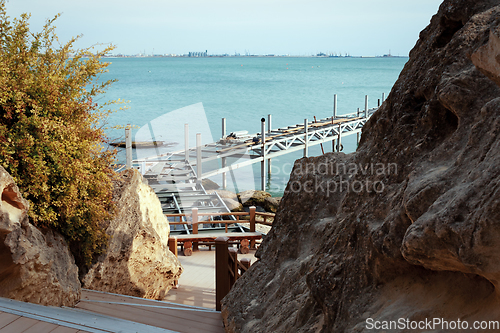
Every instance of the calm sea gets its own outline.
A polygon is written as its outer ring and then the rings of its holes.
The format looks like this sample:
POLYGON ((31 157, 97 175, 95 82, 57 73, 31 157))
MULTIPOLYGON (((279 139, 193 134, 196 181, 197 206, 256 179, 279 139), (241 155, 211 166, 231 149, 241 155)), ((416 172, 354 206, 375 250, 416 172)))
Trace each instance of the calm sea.
MULTIPOLYGON (((375 107, 383 92, 387 96, 407 60, 403 58, 267 58, 233 57, 229 58, 122 58, 110 59, 109 72, 103 75, 102 79, 118 79, 99 102, 118 99, 129 100, 128 109, 112 114, 108 120, 110 126, 131 124, 136 125, 135 134, 140 133, 139 128, 148 129, 154 139, 173 143, 173 150, 184 149, 183 123, 199 123, 190 127, 190 138, 198 130, 195 126, 204 126, 204 142, 221 138, 221 118, 227 118, 227 133, 243 130, 255 133, 260 131, 260 119, 271 113, 273 129, 294 124, 303 124, 305 117, 312 121, 315 115, 318 119, 331 116, 333 111, 333 95, 337 94, 339 114, 355 112, 359 108, 364 109, 364 96, 369 95, 369 107, 375 107), (158 117, 169 120, 161 124, 162 131, 152 127, 158 117), (187 107, 195 104, 197 112, 191 113, 187 107)), ((295 152, 272 160, 272 174, 266 189, 276 196, 281 195, 286 185, 293 161, 302 156, 302 152, 295 152)), ((228 180, 229 189, 240 191, 250 189, 260 189, 260 164, 238 170, 228 180)), ((344 153, 353 152, 356 148, 356 135, 343 139, 344 153)), ((116 140, 123 140, 123 130, 109 130, 109 136, 116 140)), ((320 145, 310 148, 309 156, 321 155, 320 145)), ((136 150, 134 158, 155 153, 136 150)), ((325 151, 331 151, 331 143, 325 145, 325 151)), ((195 145, 194 139, 190 139, 190 147, 195 145)), ((124 153, 120 152, 119 159, 123 161, 124 153)), ((215 181, 220 183, 220 178, 215 177, 215 181)))

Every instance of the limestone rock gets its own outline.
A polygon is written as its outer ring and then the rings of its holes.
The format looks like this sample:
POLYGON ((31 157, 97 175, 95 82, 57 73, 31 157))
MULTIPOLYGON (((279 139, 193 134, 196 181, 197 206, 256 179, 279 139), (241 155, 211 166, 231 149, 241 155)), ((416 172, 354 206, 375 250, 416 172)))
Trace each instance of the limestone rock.
POLYGON ((153 299, 162 299, 174 284, 174 280, 178 279, 183 270, 177 258, 168 249, 169 224, 163 214, 160 203, 155 193, 148 185, 144 184, 141 175, 135 170, 127 170, 120 174, 121 178, 115 185, 115 191, 114 198, 117 202, 117 216, 107 227, 106 231, 111 237, 105 254, 100 257, 97 263, 93 265, 83 280, 85 288, 153 299))
POLYGON ((243 210, 243 206, 240 202, 233 199, 225 198, 222 199, 228 208, 231 212, 242 212, 243 210))
POLYGON ((60 306, 73 306, 79 301, 81 294, 81 287, 78 277, 78 269, 65 241, 61 235, 49 230, 41 231, 31 224, 27 216, 28 202, 22 197, 17 186, 11 176, 0 165, 0 191, 1 195, 0 208, 0 296, 17 300, 45 305, 60 306))
POLYGON ((238 193, 238 198, 241 203, 246 207, 253 206, 259 206, 264 207, 264 202, 266 197, 271 197, 271 194, 267 192, 258 190, 249 190, 238 193))
POLYGON ((216 190, 220 188, 220 186, 216 183, 213 181, 209 179, 203 179, 202 181, 202 185, 207 191, 210 190, 216 190))
MULTIPOLYGON (((495 63, 498 58, 496 43, 500 13, 500 0, 445 0, 427 28, 422 31, 409 59, 387 99, 364 127, 358 150, 354 154, 334 153, 297 160, 271 229, 256 254, 260 259, 238 281, 223 301, 223 316, 227 332, 371 332, 366 320, 387 321, 403 318, 412 321, 439 318, 449 321, 466 320, 470 326, 477 320, 500 320, 500 244, 500 87, 496 84, 495 63)), ((409 332, 401 327, 390 332, 409 332)), ((447 332, 440 326, 431 331, 447 332)))
POLYGON ((479 48, 476 52, 472 54, 471 59, 475 66, 483 73, 494 81, 498 85, 500 85, 500 27, 495 31, 490 31, 488 42, 484 45, 479 48))
POLYGON ((280 197, 266 197, 264 200, 264 204, 263 208, 267 211, 266 212, 276 213, 276 212, 278 209, 280 202, 282 198, 280 197))
POLYGON ((238 197, 236 193, 226 190, 216 189, 218 190, 211 190, 206 192, 210 194, 215 193, 216 193, 223 199, 227 199, 238 200, 238 197))

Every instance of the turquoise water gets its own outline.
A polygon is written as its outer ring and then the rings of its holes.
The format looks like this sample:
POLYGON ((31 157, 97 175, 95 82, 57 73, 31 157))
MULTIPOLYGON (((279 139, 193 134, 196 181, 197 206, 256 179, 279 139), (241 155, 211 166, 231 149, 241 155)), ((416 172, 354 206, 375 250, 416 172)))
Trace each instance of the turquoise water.
MULTIPOLYGON (((375 107, 383 92, 387 96, 408 58, 234 58, 122 58, 110 59, 109 72, 103 75, 102 79, 118 79, 103 97, 102 102, 119 98, 129 100, 128 109, 111 115, 108 121, 109 125, 125 125, 129 123, 141 127, 158 117, 181 108, 201 102, 213 140, 221 137, 221 118, 227 118, 227 133, 240 130, 247 130, 252 134, 260 131, 260 119, 272 113, 272 127, 276 128, 304 122, 305 117, 311 121, 315 115, 318 119, 331 116, 333 111, 333 95, 338 94, 338 114, 355 112, 357 108, 364 109, 364 96, 369 95, 369 107, 375 107)), ((301 152, 295 152, 273 160, 273 174, 267 188, 275 195, 280 195, 284 190, 293 161, 303 156, 301 152)), ((235 190, 260 189, 260 164, 240 172, 235 190)), ((356 135, 344 139, 344 151, 348 153, 356 150, 356 135)), ((123 131, 109 130, 110 138, 123 140, 123 131)), ((321 154, 321 148, 315 145, 309 152, 310 156, 321 154)), ((325 151, 331 151, 331 144, 325 144, 325 151)), ((184 142, 180 136, 176 141, 184 142)), ((124 159, 121 151, 119 159, 124 159)))

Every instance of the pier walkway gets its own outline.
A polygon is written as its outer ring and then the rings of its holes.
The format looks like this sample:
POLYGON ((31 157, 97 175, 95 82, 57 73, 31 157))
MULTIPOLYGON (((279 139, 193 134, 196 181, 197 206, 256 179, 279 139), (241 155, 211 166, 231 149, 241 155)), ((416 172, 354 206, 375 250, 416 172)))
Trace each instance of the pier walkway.
MULTIPOLYGON (((178 191, 178 196, 182 200, 182 194, 196 195, 205 195, 207 205, 205 209, 210 210, 210 204, 225 211, 228 207, 223 207, 223 201, 213 197, 208 198, 206 193, 201 186, 201 180, 222 174, 222 187, 226 188, 227 183, 226 176, 227 172, 261 162, 261 188, 265 190, 266 178, 266 160, 270 164, 271 159, 293 152, 302 150, 306 158, 309 154, 309 148, 323 143, 332 142, 333 151, 343 151, 342 138, 349 135, 357 134, 359 143, 359 132, 370 117, 379 107, 368 108, 368 96, 365 97, 365 107, 363 111, 358 108, 357 112, 341 115, 337 114, 337 100, 335 95, 333 116, 312 121, 305 119, 303 124, 297 124, 272 130, 271 115, 268 116, 266 129, 266 118, 261 118, 261 132, 249 135, 246 131, 233 132, 226 136, 226 119, 222 119, 222 137, 218 142, 201 145, 201 134, 196 134, 196 148, 189 148, 188 124, 185 125, 185 149, 178 151, 133 161, 145 176, 159 183, 153 187, 157 193, 168 191, 178 191), (204 172, 204 165, 215 163, 219 166, 204 172)), ((172 201, 170 211, 184 212, 184 208, 172 201)), ((196 198, 185 198, 187 206, 196 198)), ((132 160, 127 160, 128 165, 132 164, 132 160)), ((127 149, 131 150, 131 143, 127 149)), ((382 103, 385 97, 383 93, 382 103)), ((162 193, 158 196, 164 197, 162 193)))

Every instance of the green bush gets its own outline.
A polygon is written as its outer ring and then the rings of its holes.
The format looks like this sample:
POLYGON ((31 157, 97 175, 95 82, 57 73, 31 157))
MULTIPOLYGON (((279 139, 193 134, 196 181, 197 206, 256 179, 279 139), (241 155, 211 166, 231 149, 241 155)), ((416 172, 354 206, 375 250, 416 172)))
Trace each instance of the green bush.
POLYGON ((65 44, 60 45, 52 24, 58 17, 48 21, 40 33, 32 33, 29 29, 29 15, 25 14, 11 22, 5 11, 5 0, 0 0, 0 164, 13 176, 25 198, 30 202, 29 215, 31 222, 41 228, 53 228, 65 236, 80 267, 88 266, 94 256, 98 255, 106 245, 107 237, 102 226, 113 215, 112 182, 115 174, 111 167, 116 153, 103 148, 107 138, 100 125, 110 112, 108 103, 104 106, 98 106, 94 101, 113 81, 99 82, 99 77, 108 64, 99 59, 111 50, 111 46, 97 52, 92 48, 74 51, 73 46, 78 37, 74 38, 65 44))

